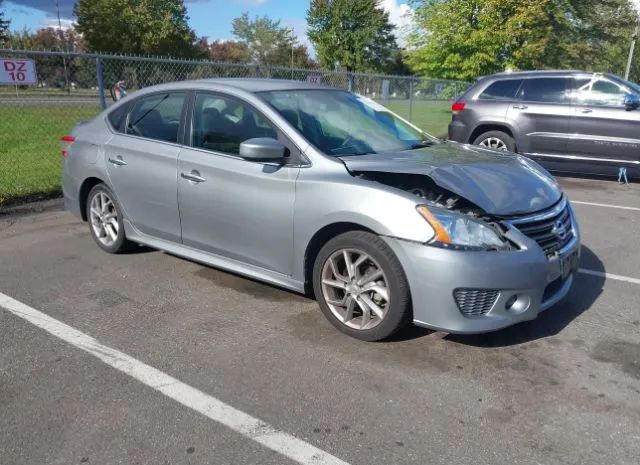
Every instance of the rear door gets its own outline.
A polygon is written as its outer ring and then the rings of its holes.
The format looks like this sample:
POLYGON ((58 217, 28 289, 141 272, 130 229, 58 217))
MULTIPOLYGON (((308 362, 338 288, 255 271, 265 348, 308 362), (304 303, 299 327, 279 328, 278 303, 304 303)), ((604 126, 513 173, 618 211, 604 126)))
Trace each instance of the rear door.
POLYGON ((516 96, 516 101, 512 102, 508 110, 508 119, 513 126, 517 127, 519 135, 516 139, 518 152, 534 154, 560 154, 566 151, 569 138, 569 130, 572 111, 570 95, 571 85, 571 78, 567 77, 533 77, 525 78, 516 96))
POLYGON ((632 92, 623 85, 605 76, 596 76, 591 81, 583 83, 574 94, 575 110, 571 123, 572 138, 568 150, 570 154, 607 161, 620 164, 624 162, 640 162, 640 110, 627 111, 624 105, 626 95, 632 92))
POLYGON ((105 147, 106 163, 110 182, 127 219, 142 233, 169 240, 179 242, 181 235, 180 221, 177 200, 177 163, 185 97, 185 92, 164 92, 141 97, 132 103, 122 132, 117 132, 105 147))

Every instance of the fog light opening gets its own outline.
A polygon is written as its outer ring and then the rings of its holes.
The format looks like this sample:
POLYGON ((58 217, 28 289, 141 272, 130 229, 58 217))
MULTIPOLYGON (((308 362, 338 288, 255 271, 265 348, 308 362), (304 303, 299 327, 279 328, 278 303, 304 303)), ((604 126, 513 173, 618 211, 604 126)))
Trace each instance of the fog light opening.
POLYGON ((515 294, 508 299, 505 305, 505 307, 507 310, 511 310, 517 301, 518 300, 518 296, 519 295, 515 294))

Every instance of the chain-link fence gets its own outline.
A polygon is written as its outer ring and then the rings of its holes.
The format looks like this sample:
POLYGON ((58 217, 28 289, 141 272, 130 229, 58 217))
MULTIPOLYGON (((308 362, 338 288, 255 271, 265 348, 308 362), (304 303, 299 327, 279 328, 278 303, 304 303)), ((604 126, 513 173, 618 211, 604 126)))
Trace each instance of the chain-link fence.
POLYGON ((61 159, 58 143, 60 136, 66 134, 80 121, 89 119, 113 102, 112 90, 118 82, 124 81, 128 93, 155 84, 183 80, 222 77, 244 77, 290 79, 316 82, 359 93, 375 100, 434 135, 444 137, 450 117, 450 103, 467 88, 468 83, 399 76, 379 75, 320 70, 314 70, 160 58, 34 51, 0 50, 0 58, 28 58, 35 61, 37 84, 32 86, 0 86, 0 208, 8 203, 60 193, 61 159))

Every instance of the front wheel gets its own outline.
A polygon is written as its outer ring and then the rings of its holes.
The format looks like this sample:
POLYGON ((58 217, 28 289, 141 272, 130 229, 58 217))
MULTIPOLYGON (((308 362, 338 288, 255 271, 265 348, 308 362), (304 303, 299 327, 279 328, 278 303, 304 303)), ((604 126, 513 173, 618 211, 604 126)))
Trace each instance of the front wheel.
POLYGON ((409 287, 401 264, 389 246, 377 235, 361 231, 355 231, 342 234, 332 239, 323 246, 316 259, 313 272, 313 285, 315 294, 321 309, 326 317, 339 330, 355 338, 366 341, 375 341, 387 338, 400 329, 410 320, 411 306, 409 287))
POLYGON ((473 145, 477 145, 482 147, 500 151, 504 151, 515 152, 516 147, 514 139, 506 133, 501 131, 489 131, 480 135, 474 140, 473 145))

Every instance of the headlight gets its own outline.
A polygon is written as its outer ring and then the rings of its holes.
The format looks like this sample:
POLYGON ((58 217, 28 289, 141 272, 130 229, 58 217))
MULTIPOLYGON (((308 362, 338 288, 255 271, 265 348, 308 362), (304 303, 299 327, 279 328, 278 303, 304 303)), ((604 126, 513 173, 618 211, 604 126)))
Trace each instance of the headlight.
POLYGON ((425 206, 418 206, 417 210, 435 231, 435 237, 428 243, 431 245, 459 250, 510 250, 509 244, 503 240, 497 232, 487 224, 464 215, 437 208, 429 208, 425 206))

